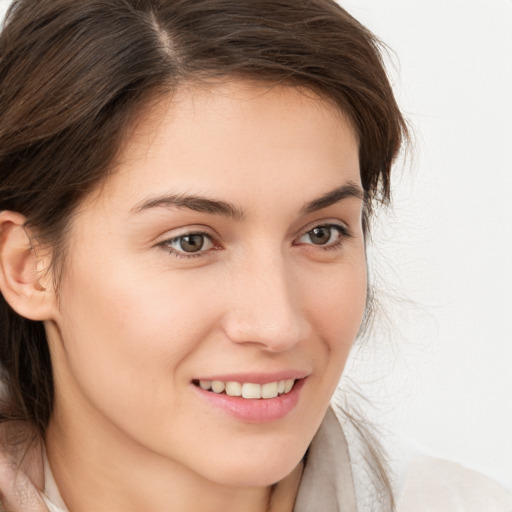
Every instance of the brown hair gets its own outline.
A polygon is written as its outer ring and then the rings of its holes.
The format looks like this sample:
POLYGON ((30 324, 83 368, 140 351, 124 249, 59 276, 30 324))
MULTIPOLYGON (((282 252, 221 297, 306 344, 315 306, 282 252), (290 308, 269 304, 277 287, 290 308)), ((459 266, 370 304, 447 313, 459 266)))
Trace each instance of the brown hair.
MULTIPOLYGON (((332 0, 15 0, 8 12, 0 40, 0 210, 12 210, 23 214, 40 241, 51 246, 56 258, 62 255, 66 228, 80 199, 106 178, 129 125, 150 100, 175 90, 184 83, 233 78, 305 87, 334 103, 349 117, 359 137, 362 184, 367 196, 366 215, 376 200, 387 202, 390 192, 390 170, 406 130, 382 63, 379 43, 371 33, 332 0)), ((6 380, 13 407, 9 414, 4 411, 3 418, 29 418, 43 434, 52 410, 53 388, 51 364, 43 324, 19 317, 0 296, 0 360, 7 374, 6 380)))

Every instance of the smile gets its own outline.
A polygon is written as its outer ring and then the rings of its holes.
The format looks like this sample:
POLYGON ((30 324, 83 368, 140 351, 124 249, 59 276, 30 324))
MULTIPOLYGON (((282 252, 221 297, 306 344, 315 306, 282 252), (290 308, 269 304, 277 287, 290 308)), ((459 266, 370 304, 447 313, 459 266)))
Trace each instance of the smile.
POLYGON ((279 396, 288 394, 292 389, 296 381, 295 379, 287 379, 263 384, 251 383, 243 383, 231 381, 225 382, 216 380, 212 381, 208 380, 204 380, 194 381, 194 384, 206 391, 210 391, 217 394, 223 394, 234 397, 241 397, 247 399, 271 399, 279 396))

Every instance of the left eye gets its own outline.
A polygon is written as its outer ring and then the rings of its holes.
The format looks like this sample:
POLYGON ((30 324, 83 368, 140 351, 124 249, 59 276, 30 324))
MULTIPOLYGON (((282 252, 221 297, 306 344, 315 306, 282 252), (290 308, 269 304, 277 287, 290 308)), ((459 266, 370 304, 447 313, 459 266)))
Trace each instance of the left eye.
POLYGON ((323 225, 315 227, 304 234, 298 239, 298 243, 313 244, 313 245, 328 246, 334 245, 342 239, 346 231, 342 226, 334 225, 323 225))
POLYGON ((214 245, 211 239, 208 235, 201 233, 189 233, 167 241, 163 245, 167 248, 178 254, 191 254, 203 252, 214 247, 214 245))

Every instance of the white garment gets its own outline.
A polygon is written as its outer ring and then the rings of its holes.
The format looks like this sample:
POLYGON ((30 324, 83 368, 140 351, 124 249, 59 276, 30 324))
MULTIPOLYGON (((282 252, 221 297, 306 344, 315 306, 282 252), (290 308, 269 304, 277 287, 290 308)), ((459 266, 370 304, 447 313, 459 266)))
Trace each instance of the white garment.
POLYGON ((64 502, 61 497, 47 458, 44 452, 44 465, 45 483, 45 487, 43 495, 43 499, 47 507, 49 512, 68 512, 67 508, 64 502))
POLYGON ((399 501, 398 512, 512 512, 512 495, 494 481, 475 471, 471 470, 449 461, 425 457, 417 457, 411 462, 406 479, 404 489, 399 501))

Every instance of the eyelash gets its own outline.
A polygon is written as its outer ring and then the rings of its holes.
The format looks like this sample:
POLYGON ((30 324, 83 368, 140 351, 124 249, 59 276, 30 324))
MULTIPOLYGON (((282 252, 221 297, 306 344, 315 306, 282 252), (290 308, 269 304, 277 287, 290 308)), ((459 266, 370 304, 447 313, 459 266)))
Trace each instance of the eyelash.
MULTIPOLYGON (((178 242, 185 237, 201 236, 210 241, 213 250, 219 250, 220 246, 216 242, 215 238, 209 233, 204 231, 194 231, 182 234, 176 237, 165 240, 158 245, 168 250, 169 254, 179 258, 191 258, 204 257, 206 252, 210 250, 201 250, 189 253, 183 252, 173 249, 170 245, 178 242)), ((345 225, 334 223, 327 223, 325 224, 318 224, 311 227, 297 238, 297 240, 311 233, 316 229, 329 229, 338 231, 339 238, 334 243, 326 244, 303 244, 310 245, 320 250, 326 251, 339 249, 342 245, 344 241, 352 237, 350 230, 345 225)), ((292 245, 303 245, 302 243, 295 243, 292 245)))
POLYGON ((196 252, 192 252, 188 253, 183 251, 179 251, 169 246, 172 244, 178 242, 182 239, 186 237, 201 236, 208 240, 212 243, 214 251, 220 248, 215 239, 210 233, 203 231, 193 231, 185 233, 173 238, 165 240, 158 245, 168 250, 169 254, 174 256, 177 258, 191 258, 204 257, 206 250, 201 250, 196 252))
MULTIPOLYGON (((343 244, 346 240, 352 237, 351 233, 347 226, 341 224, 333 223, 328 223, 324 224, 319 224, 312 227, 303 233, 299 238, 299 239, 307 235, 312 233, 316 229, 329 229, 337 231, 338 235, 338 239, 334 243, 326 244, 306 244, 320 250, 327 251, 339 249, 343 244)), ((295 245, 302 245, 300 244, 294 244, 295 245)))

